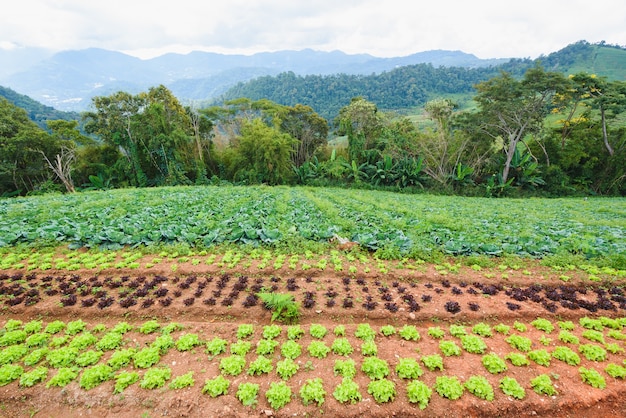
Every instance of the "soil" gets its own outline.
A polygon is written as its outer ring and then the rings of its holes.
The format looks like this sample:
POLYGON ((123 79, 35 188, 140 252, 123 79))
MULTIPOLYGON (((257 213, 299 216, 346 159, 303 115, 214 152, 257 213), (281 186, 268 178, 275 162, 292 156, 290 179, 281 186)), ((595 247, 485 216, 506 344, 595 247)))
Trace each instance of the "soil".
MULTIPOLYGON (((428 336, 428 327, 439 326, 446 332, 445 339, 461 343, 448 332, 450 324, 466 325, 469 333, 476 322, 513 325, 516 320, 528 325, 527 332, 513 332, 532 339, 534 349, 566 345, 557 339, 558 329, 548 334, 529 325, 537 317, 547 318, 556 326, 557 321, 571 320, 578 325, 573 332, 583 342, 580 317, 626 317, 621 282, 590 282, 585 275, 574 272, 555 272, 533 263, 518 269, 475 270, 464 266, 456 274, 425 265, 417 269, 394 268, 389 272, 366 272, 362 268, 350 274, 312 269, 259 269, 254 265, 225 271, 222 267, 201 265, 161 263, 149 269, 90 271, 0 271, 3 293, 22 285, 21 303, 5 304, 0 316, 2 323, 9 319, 54 321, 84 320, 90 329, 98 323, 110 328, 123 320, 136 327, 152 318, 163 324, 174 321, 185 327, 171 335, 176 338, 184 333, 196 333, 205 341, 217 336, 235 342, 237 325, 247 323, 256 325, 252 342, 260 340, 263 326, 271 324, 272 313, 257 300, 253 306, 243 306, 248 297, 261 289, 292 293, 301 305, 300 325, 306 332, 312 323, 325 325, 330 332, 322 340, 330 347, 335 337, 332 332, 336 325, 344 324, 358 366, 363 357, 359 350, 361 343, 353 334, 358 324, 368 322, 377 332, 382 325, 415 325, 421 336, 420 341, 405 341, 396 334, 389 337, 377 334, 378 356, 389 363, 397 395, 393 402, 378 404, 366 390, 370 379, 360 370, 355 378, 363 398, 357 404, 341 404, 331 394, 342 378, 333 373, 334 361, 342 357, 331 353, 324 359, 312 359, 305 350, 313 338, 307 333, 299 340, 304 352, 297 360, 301 370, 287 382, 293 392, 291 402, 279 410, 272 410, 264 395, 271 382, 280 380, 275 371, 267 375, 227 377, 232 382, 228 394, 214 398, 202 393, 203 381, 219 375, 219 357, 210 358, 201 347, 183 353, 171 348, 158 364, 170 366, 174 377, 194 370, 195 385, 185 389, 143 389, 136 383, 114 396, 112 380, 88 390, 81 389, 77 380, 62 388, 46 388, 43 383, 25 389, 15 381, 0 388, 0 417, 84 417, 202 417, 211 416, 234 417, 260 416, 387 417, 495 417, 539 416, 562 417, 626 417, 626 384, 603 373, 607 363, 623 364, 624 353, 610 354, 605 362, 592 362, 582 357, 578 368, 553 359, 549 368, 535 364, 519 367, 509 364, 505 376, 514 377, 526 390, 525 400, 516 400, 503 394, 498 385, 502 376, 489 374, 481 364, 481 355, 464 352, 460 357, 444 357, 444 371, 425 371, 419 379, 432 388, 438 375, 455 375, 463 382, 472 375, 484 375, 494 387, 495 401, 484 401, 466 391, 460 399, 451 401, 434 392, 425 411, 407 401, 406 382, 395 375, 394 366, 399 358, 441 353, 438 340, 428 336), (327 393, 322 406, 304 406, 297 393, 306 379, 321 377, 327 393), (261 384, 256 408, 244 407, 235 396, 237 386, 244 381, 261 384), (553 396, 537 395, 530 387, 530 379, 544 373, 551 376, 559 394, 553 396), (606 377, 606 389, 596 389, 582 382, 578 370, 580 366, 597 369, 606 377), (125 308, 119 302, 133 299, 137 303, 125 308), (552 339, 545 347, 538 343, 542 336, 552 339), (99 302, 111 298, 111 306, 98 307, 99 302), (68 295, 76 295, 75 305, 68 304, 68 295), (161 300, 172 298, 166 307, 161 300)), ((490 351, 502 357, 513 351, 504 335, 483 338, 490 351)), ((156 337, 131 331, 125 337, 128 346, 142 348, 156 337)), ((247 356, 247 365, 257 357, 253 349, 247 356)), ((278 340, 281 344, 287 339, 284 326, 278 340)), ((272 356, 274 363, 281 358, 278 348, 272 356)), ((108 360, 109 352, 99 362, 108 360)), ((624 341, 613 341, 624 347, 624 341)))

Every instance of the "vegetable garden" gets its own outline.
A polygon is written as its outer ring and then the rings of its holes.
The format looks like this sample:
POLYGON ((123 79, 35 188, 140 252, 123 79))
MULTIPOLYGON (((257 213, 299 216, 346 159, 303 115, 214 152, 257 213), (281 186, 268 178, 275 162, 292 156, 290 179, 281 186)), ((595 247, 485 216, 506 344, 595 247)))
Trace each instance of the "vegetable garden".
POLYGON ((71 416, 89 412, 98 416, 206 416, 208 410, 223 416, 513 416, 528 414, 543 416, 617 416, 626 414, 620 398, 626 393, 626 294, 624 289, 626 242, 626 206, 623 199, 489 200, 328 189, 269 187, 193 187, 111 191, 0 200, 0 407, 14 416, 71 416))

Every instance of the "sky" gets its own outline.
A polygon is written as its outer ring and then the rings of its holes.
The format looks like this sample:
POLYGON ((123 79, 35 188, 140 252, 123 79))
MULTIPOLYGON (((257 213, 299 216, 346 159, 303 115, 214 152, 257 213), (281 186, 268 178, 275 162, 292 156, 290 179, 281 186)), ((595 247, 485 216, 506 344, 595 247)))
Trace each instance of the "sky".
POLYGON ((3 0, 4 5, 0 18, 0 49, 36 47, 57 51, 95 47, 124 52, 142 58, 149 58, 170 52, 187 53, 194 50, 233 54, 310 49, 321 51, 339 50, 351 54, 365 53, 378 57, 398 57, 435 49, 458 50, 484 58, 534 58, 557 51, 570 44, 582 40, 593 43, 603 41, 611 44, 626 45, 626 2, 622 0, 495 0, 220 0, 3 0))

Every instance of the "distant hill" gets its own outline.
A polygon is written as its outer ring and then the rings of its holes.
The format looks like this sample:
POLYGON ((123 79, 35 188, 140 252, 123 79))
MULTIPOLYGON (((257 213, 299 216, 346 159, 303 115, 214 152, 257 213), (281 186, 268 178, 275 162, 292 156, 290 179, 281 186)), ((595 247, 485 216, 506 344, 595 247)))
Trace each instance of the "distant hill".
MULTIPOLYGON (((168 54, 148 60, 142 60, 122 53, 93 48, 83 50, 61 52, 40 61, 25 70, 8 75, 0 74, 0 83, 43 103, 61 110, 83 111, 89 106, 91 96, 106 95, 121 90, 135 93, 159 84, 165 84, 180 100, 208 100, 218 96, 237 83, 250 80, 260 76, 275 75, 290 71, 300 75, 318 75, 341 74, 362 75, 382 72, 403 66, 424 63, 429 63, 435 66, 457 66, 469 68, 479 68, 509 61, 505 59, 484 60, 460 51, 429 51, 398 58, 379 58, 364 54, 349 55, 339 51, 323 52, 308 49, 300 51, 283 51, 250 55, 230 55, 202 52, 193 52, 185 55, 177 54, 168 54)), ((11 58, 2 54, 1 59, 6 60, 11 58)))
POLYGON ((80 116, 77 112, 68 112, 60 111, 49 106, 44 105, 37 101, 25 95, 20 94, 12 90, 12 89, 0 86, 0 97, 4 97, 10 102, 17 106, 26 110, 30 119, 37 123, 41 128, 46 129, 46 121, 51 120, 56 120, 60 119, 65 120, 79 120, 80 116))

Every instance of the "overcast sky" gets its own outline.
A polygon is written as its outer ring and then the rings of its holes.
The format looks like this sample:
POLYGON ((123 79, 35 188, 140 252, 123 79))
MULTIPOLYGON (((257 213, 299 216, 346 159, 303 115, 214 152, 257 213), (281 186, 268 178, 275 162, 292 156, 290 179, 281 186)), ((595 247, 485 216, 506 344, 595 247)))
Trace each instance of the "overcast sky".
POLYGON ((379 57, 404 56, 433 49, 460 50, 484 58, 533 58, 556 51, 571 43, 581 40, 626 45, 626 2, 622 0, 495 0, 438 0, 426 1, 404 0, 138 0, 5 0, 0 15, 0 48, 42 47, 54 50, 80 49, 94 47, 120 51, 146 58, 169 52, 187 53, 192 50, 247 54, 270 51, 311 49, 325 51, 338 50, 348 53, 366 53, 379 57))

